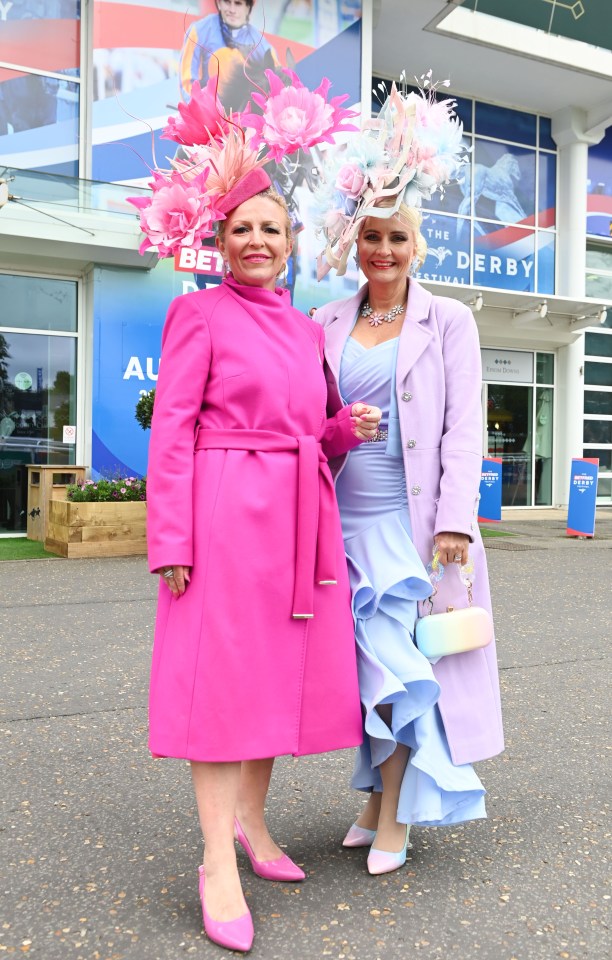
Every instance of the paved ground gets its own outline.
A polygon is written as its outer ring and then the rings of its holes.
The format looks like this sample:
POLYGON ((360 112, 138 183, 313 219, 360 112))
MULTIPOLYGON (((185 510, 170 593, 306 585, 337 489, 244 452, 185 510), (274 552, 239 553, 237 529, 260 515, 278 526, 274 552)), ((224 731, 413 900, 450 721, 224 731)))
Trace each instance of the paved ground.
MULTIPOLYGON (((289 853, 309 872, 304 885, 271 884, 253 876, 241 854, 245 890, 257 924, 253 960, 452 958, 456 960, 602 960, 609 955, 609 762, 610 577, 612 517, 603 514, 595 542, 566 540, 561 519, 530 520, 520 516, 502 525, 517 537, 487 542, 496 611, 507 742, 506 754, 478 768, 488 788, 488 820, 456 828, 414 830, 414 848, 404 869, 383 879, 367 876, 363 851, 342 852, 340 842, 361 801, 346 788, 352 761, 349 753, 278 762, 270 798, 270 816, 289 853)), ((3 671, 0 866, 0 956, 25 954, 45 960, 176 960, 186 955, 212 960, 229 955, 206 940, 201 931, 196 875, 201 846, 186 763, 150 760, 146 748, 146 689, 155 586, 141 559, 28 562, 0 565, 0 634, 3 671)))

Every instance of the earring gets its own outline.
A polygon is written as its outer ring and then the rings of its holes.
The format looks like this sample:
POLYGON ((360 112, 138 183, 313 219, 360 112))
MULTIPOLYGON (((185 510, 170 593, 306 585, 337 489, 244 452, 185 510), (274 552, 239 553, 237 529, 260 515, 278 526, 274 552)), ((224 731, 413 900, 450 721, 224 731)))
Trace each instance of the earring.
POLYGON ((286 285, 288 274, 287 260, 285 261, 282 269, 277 278, 281 285, 286 285))
POLYGON ((408 274, 411 277, 417 277, 421 267, 422 263, 419 257, 415 256, 412 261, 409 267, 408 274))

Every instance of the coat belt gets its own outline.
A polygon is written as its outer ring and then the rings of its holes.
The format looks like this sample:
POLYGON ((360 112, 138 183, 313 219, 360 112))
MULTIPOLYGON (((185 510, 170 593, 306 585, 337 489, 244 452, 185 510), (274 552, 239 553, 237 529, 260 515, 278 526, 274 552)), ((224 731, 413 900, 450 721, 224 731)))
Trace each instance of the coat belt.
MULTIPOLYGON (((195 444, 195 451, 208 449, 239 450, 265 452, 295 452, 297 456, 297 523, 295 571, 292 616, 301 619, 314 617, 314 583, 325 585, 337 583, 336 567, 335 496, 331 475, 326 467, 327 461, 320 444, 313 435, 293 436, 270 431, 237 429, 223 430, 199 428, 195 444)), ((279 491, 279 499, 282 504, 282 491, 279 491)))

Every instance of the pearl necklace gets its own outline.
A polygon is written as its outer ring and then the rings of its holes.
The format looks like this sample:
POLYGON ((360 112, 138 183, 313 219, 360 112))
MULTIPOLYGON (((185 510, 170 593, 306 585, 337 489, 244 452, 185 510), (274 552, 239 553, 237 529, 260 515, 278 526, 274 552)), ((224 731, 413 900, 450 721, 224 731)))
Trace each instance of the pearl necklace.
POLYGON ((381 325, 383 321, 390 323, 400 314, 403 313, 406 307, 406 302, 395 306, 386 313, 374 313, 367 299, 363 304, 360 311, 361 316, 367 318, 370 325, 374 327, 381 325))

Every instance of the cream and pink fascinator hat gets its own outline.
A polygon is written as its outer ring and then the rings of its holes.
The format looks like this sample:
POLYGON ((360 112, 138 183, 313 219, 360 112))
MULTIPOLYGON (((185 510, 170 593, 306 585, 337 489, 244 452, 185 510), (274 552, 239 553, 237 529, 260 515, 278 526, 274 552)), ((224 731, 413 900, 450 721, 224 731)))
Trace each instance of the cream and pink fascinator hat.
POLYGON ((431 84, 431 71, 420 79, 417 92, 399 91, 395 82, 377 117, 366 122, 358 134, 336 149, 321 171, 323 182, 317 191, 318 227, 327 244, 317 260, 317 276, 320 281, 333 267, 340 276, 346 272, 347 259, 364 217, 389 218, 396 214, 401 204, 416 208, 457 175, 460 165, 467 160, 467 151, 462 141, 463 131, 462 122, 453 114, 457 102, 452 99, 436 100, 437 84, 431 84), (383 206, 377 205, 386 198, 392 198, 383 206))

